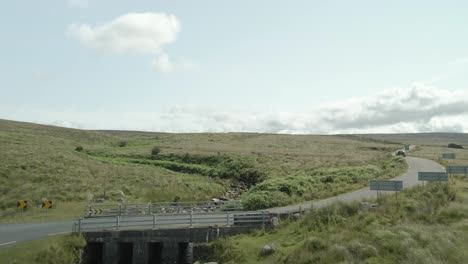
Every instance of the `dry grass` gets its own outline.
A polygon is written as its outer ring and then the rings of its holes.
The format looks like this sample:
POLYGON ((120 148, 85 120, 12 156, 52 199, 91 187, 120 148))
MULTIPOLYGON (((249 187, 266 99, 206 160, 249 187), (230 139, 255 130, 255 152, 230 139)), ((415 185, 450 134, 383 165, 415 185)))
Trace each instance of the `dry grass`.
MULTIPOLYGON (((222 182, 214 181, 203 175, 183 173, 155 166, 125 162, 126 158, 137 158, 148 159, 154 146, 160 147, 162 156, 187 154, 205 156, 227 155, 233 159, 246 158, 253 161, 253 165, 271 178, 299 175, 314 169, 327 168, 358 167, 387 158, 389 153, 402 145, 381 143, 374 140, 343 136, 284 135, 241 133, 213 134, 175 134, 135 132, 87 131, 3 120, 0 120, 0 194, 2 198, 0 202, 0 219, 10 219, 17 213, 16 200, 26 199, 32 207, 39 204, 41 198, 47 198, 57 202, 57 212, 71 208, 79 208, 75 204, 85 203, 87 194, 92 194, 96 197, 105 195, 112 201, 122 196, 128 201, 171 201, 178 197, 182 200, 203 200, 222 196, 226 189, 222 182), (74 151, 77 146, 83 146, 84 152, 74 151), (124 147, 120 147, 122 141, 126 143, 124 147)), ((71 216, 82 212, 79 210, 66 214, 71 216)))

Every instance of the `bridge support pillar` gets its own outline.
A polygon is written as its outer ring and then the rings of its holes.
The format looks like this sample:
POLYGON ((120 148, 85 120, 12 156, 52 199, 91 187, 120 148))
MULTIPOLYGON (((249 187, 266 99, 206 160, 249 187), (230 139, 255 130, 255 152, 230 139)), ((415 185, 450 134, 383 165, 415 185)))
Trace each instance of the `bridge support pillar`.
POLYGON ((118 255, 119 257, 118 250, 118 242, 115 240, 108 240, 110 241, 105 241, 103 246, 102 263, 105 264, 117 264, 118 262, 118 255))
POLYGON ((133 243, 133 255, 132 264, 146 264, 148 261, 148 243, 147 243, 144 241, 137 241, 133 243))
POLYGON ((176 242, 163 242, 163 263, 179 263, 179 244, 176 242))

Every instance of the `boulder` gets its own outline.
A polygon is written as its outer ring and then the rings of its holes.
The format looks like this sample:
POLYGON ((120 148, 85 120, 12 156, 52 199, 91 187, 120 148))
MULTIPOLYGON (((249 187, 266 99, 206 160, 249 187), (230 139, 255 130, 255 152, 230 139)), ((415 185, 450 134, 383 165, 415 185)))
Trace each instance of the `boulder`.
POLYGON ((293 217, 294 220, 298 220, 300 218, 301 214, 299 213, 295 213, 294 212, 293 217))
POLYGON ((280 223, 279 218, 275 216, 274 218, 273 216, 270 220, 271 226, 274 228, 280 225, 280 223))
POLYGON ((261 252, 261 255, 266 256, 272 254, 276 249, 274 245, 275 244, 267 245, 269 244, 265 245, 264 245, 261 252))

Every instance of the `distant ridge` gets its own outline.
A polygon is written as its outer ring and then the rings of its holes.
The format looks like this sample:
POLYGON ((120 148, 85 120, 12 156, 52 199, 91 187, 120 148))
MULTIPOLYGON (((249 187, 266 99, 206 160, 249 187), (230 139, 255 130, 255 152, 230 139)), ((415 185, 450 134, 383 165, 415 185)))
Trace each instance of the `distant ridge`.
POLYGON ((450 143, 454 143, 468 146, 468 133, 438 132, 430 132, 428 133, 413 133, 391 134, 355 134, 351 136, 354 136, 372 139, 380 141, 396 143, 411 144, 421 145, 436 146, 446 146, 450 143))

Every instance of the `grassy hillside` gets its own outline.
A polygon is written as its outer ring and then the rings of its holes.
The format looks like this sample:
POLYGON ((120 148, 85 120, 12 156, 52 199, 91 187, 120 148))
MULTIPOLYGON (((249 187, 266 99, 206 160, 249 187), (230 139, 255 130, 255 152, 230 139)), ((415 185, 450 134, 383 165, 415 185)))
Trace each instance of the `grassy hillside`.
POLYGON ((216 260, 222 263, 376 263, 468 263, 468 204, 467 179, 459 179, 457 183, 451 182, 449 187, 446 183, 432 184, 404 191, 395 202, 393 195, 384 200, 380 200, 376 211, 360 210, 358 204, 337 204, 316 210, 304 216, 298 221, 285 221, 275 230, 264 232, 256 232, 251 235, 240 235, 212 243, 215 254, 211 260, 216 260), (275 252, 268 254, 262 253, 263 245, 269 245, 275 247, 275 252))
POLYGON ((422 145, 431 146, 446 146, 450 143, 460 144, 463 145, 468 146, 468 134, 464 133, 409 133, 405 134, 366 134, 356 135, 354 136, 366 138, 373 139, 383 142, 388 142, 406 144, 422 145))
POLYGON ((402 146, 397 144, 387 144, 368 139, 337 136, 305 136, 239 133, 215 134, 175 134, 119 131, 87 131, 11 121, 0 120, 0 193, 2 197, 0 204, 0 218, 7 218, 19 214, 15 206, 18 199, 29 200, 30 209, 26 216, 39 204, 42 197, 54 200, 58 208, 50 214, 67 218, 81 214, 81 208, 86 202, 87 193, 96 197, 105 196, 109 202, 121 197, 129 201, 150 201, 201 200, 224 196, 229 189, 243 189, 262 183, 287 195, 289 202, 305 199, 313 199, 360 187, 370 177, 390 177, 404 170, 404 164, 391 158, 388 153, 402 146), (294 185, 302 186, 305 182, 307 188, 297 192, 281 188, 281 179, 301 177, 294 185), (357 179, 353 174, 359 174, 363 170, 366 177, 357 179), (341 176, 342 180, 334 181, 336 175, 341 176), (331 188, 336 192, 327 192, 331 188), (79 146, 83 149, 76 151, 79 146))

